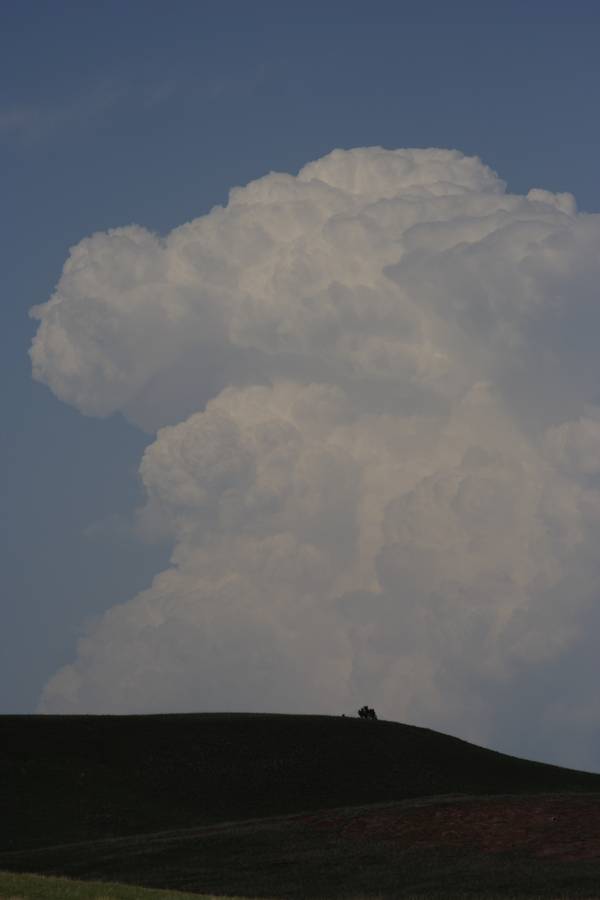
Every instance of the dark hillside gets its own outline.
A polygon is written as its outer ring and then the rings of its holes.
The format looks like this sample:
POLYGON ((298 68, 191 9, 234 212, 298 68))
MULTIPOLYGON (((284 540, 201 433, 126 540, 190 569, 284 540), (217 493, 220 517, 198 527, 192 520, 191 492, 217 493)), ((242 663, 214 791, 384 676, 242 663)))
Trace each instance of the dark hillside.
POLYGON ((407 798, 440 794, 492 794, 576 791, 600 792, 600 776, 512 758, 430 730, 389 722, 337 717, 257 714, 194 714, 145 716, 0 716, 0 802, 3 810, 0 849, 7 850, 158 831, 327 808, 403 800, 407 798))
POLYGON ((283 900, 354 900, 372 898, 395 900, 400 897, 475 898, 490 900, 525 898, 599 897, 600 871, 600 794, 580 793, 436 797, 270 818, 64 845, 0 854, 0 870, 58 875, 94 881, 108 881, 196 892, 213 897, 279 898, 283 900))

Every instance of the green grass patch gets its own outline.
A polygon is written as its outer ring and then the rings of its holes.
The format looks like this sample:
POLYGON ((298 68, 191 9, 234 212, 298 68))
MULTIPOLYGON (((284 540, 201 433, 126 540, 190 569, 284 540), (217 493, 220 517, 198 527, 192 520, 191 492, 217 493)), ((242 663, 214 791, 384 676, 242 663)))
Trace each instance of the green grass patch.
MULTIPOLYGON (((62 878, 4 872, 0 872, 0 900, 213 900, 214 895, 210 895, 166 890, 145 889, 141 887, 107 882, 88 882, 62 878)), ((240 898, 219 897, 219 900, 240 900, 240 898)))

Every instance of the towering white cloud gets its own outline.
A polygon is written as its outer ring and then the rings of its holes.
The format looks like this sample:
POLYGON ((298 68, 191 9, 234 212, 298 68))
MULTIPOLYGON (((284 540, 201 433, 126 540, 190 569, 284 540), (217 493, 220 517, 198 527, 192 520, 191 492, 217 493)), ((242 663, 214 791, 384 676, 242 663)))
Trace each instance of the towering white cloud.
MULTIPOLYGON (((160 238, 135 225, 92 236, 73 249, 53 298, 32 312, 41 321, 31 352, 35 377, 87 414, 108 415, 118 410, 156 435, 139 466, 148 499, 140 518, 173 539, 172 566, 147 591, 108 612, 80 643, 77 660, 50 679, 40 704, 44 711, 128 711, 218 709, 337 712, 369 701, 384 716, 431 724, 481 740, 491 740, 511 691, 541 669, 555 672, 585 644, 598 598, 597 542, 600 535, 600 417, 596 339, 600 322, 600 216, 577 214, 572 196, 535 189, 526 196, 507 195, 503 182, 478 160, 452 150, 336 150, 293 175, 272 174, 232 191, 228 203, 160 238)), ((560 730, 560 696, 531 713, 560 730)))

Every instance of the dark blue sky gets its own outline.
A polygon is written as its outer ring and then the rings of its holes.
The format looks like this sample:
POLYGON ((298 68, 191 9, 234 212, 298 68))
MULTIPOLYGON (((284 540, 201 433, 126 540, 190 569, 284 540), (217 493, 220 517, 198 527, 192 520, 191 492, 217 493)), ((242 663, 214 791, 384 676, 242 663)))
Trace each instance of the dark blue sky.
POLYGON ((0 123, 2 314, 1 384, 4 416, 0 468, 4 477, 2 531, 2 651, 0 655, 0 712, 28 712, 35 707, 41 686, 56 668, 71 659, 82 628, 102 611, 140 590, 164 566, 170 548, 138 544, 113 524, 127 521, 139 499, 136 469, 148 436, 116 416, 106 421, 84 417, 31 380, 27 351, 35 328, 27 310, 49 299, 70 246, 92 232, 135 222, 162 233, 226 200, 228 189, 273 170, 291 171, 337 147, 447 147, 478 155, 520 193, 537 186, 574 193, 582 210, 600 211, 598 98, 600 93, 600 11, 596 4, 529 3, 524 15, 519 4, 450 4, 109 2, 94 4, 56 1, 5 4, 0 14, 0 123))

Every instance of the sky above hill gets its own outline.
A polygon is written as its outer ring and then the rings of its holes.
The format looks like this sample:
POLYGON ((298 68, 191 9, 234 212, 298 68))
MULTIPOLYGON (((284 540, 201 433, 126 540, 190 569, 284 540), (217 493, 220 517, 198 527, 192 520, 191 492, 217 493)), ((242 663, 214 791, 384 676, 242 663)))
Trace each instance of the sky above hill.
POLYGON ((425 725, 513 753, 600 770, 600 708, 595 637, 600 621, 600 399, 597 355, 600 212, 598 92, 600 17, 592 5, 532 4, 481 13, 480 4, 345 4, 152 3, 23 3, 0 14, 0 155, 2 176, 3 378, 2 652, 0 656, 0 712, 100 712, 208 710, 351 713, 366 702, 383 717, 425 725))

